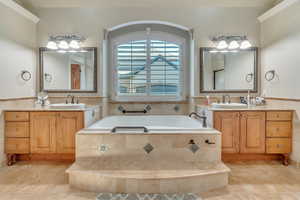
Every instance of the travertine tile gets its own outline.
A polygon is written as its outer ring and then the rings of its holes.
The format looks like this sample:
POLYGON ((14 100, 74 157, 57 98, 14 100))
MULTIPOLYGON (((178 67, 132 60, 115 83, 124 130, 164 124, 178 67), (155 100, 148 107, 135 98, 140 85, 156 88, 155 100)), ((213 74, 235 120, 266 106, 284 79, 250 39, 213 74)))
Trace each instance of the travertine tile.
MULTIPOLYGON (((300 169, 293 166, 284 167, 278 162, 272 162, 268 163, 263 162, 227 164, 232 170, 228 187, 207 192, 198 193, 206 200, 276 200, 299 200, 300 194, 300 169)), ((42 199, 49 200, 95 200, 97 193, 89 192, 73 189, 68 186, 68 178, 64 171, 70 166, 65 164, 43 162, 41 163, 22 163, 9 167, 0 168, 0 200, 38 200, 42 199)), ((125 186, 134 190, 139 186, 127 182, 125 186)), ((165 187, 164 191, 168 191, 169 182, 165 184, 161 183, 161 188, 165 187)))

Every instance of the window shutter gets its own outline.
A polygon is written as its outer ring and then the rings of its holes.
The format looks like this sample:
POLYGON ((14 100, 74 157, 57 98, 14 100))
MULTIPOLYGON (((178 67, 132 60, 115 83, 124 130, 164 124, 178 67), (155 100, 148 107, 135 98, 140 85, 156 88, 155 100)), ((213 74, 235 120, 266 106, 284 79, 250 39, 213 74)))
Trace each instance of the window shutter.
POLYGON ((180 45, 170 42, 162 40, 153 40, 150 39, 146 40, 141 40, 131 41, 117 46, 116 66, 117 72, 118 96, 180 96, 181 80, 182 71, 181 50, 182 50, 180 45))

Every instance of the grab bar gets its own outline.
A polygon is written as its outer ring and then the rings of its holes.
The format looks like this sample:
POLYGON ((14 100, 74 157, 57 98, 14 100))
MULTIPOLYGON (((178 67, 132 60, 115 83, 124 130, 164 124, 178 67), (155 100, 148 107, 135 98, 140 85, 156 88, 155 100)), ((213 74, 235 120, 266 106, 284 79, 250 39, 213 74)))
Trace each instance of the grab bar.
POLYGON ((195 112, 193 112, 189 114, 189 117, 192 117, 194 115, 198 118, 203 120, 203 127, 206 128, 207 126, 207 117, 205 116, 201 116, 195 112))
POLYGON ((123 115, 124 114, 129 113, 145 113, 143 114, 147 113, 147 110, 144 109, 144 110, 135 111, 131 110, 133 111, 129 110, 124 110, 126 109, 122 110, 123 115))
POLYGON ((143 129, 144 133, 147 133, 148 131, 149 130, 145 127, 141 126, 135 126, 137 127, 131 126, 126 127, 128 126, 116 126, 118 127, 114 127, 111 131, 112 133, 116 133, 117 129, 143 129))
POLYGON ((124 114, 129 113, 141 113, 146 114, 148 112, 152 109, 150 105, 146 105, 144 109, 142 110, 126 110, 121 104, 118 108, 118 110, 124 114))

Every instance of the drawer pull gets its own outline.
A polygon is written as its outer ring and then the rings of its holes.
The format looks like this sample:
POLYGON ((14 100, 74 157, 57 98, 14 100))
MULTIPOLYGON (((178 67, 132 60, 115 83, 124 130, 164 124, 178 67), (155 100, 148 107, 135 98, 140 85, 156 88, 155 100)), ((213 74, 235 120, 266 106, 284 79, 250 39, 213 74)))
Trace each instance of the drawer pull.
POLYGON ((279 132, 280 130, 280 128, 276 128, 276 131, 279 132))

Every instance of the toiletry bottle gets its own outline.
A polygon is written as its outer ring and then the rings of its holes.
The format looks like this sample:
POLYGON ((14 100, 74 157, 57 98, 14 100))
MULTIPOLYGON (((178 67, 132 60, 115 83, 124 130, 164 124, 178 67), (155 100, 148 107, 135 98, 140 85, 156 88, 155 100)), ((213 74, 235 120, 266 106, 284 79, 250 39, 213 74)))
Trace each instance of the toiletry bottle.
POLYGON ((251 90, 248 90, 247 100, 247 104, 249 108, 251 104, 250 91, 251 90))

